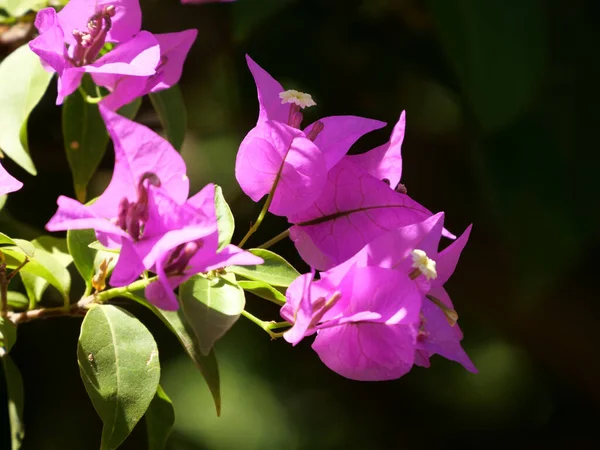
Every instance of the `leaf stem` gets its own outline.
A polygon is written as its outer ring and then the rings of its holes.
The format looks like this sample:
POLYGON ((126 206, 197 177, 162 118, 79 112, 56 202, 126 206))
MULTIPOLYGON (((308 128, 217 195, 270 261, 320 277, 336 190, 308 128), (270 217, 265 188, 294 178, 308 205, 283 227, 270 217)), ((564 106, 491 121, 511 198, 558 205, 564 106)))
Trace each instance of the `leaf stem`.
POLYGON ((284 332, 273 332, 272 330, 276 328, 280 328, 290 326, 289 322, 284 322, 264 321, 258 318, 247 311, 243 310, 241 314, 249 320, 257 325, 270 335, 269 336, 273 339, 279 338, 283 336, 284 332))
POLYGON ((263 249, 267 249, 282 240, 289 236, 290 232, 290 228, 288 228, 276 236, 259 246, 257 247, 263 249))

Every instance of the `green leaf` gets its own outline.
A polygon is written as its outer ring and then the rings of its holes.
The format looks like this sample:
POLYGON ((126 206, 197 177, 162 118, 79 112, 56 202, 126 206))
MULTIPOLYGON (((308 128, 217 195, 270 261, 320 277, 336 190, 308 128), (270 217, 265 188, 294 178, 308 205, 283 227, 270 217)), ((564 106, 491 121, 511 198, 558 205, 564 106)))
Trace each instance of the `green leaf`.
POLYGON ((176 150, 180 151, 184 140, 187 126, 187 116, 185 104, 181 90, 177 84, 171 88, 154 93, 150 93, 149 97, 163 127, 167 139, 173 146, 176 150))
POLYGON ((19 273, 31 303, 35 303, 39 301, 50 283, 50 279, 44 275, 30 271, 28 266, 33 262, 37 262, 45 267, 49 273, 53 274, 54 278, 60 281, 60 287, 57 287, 67 301, 71 282, 70 275, 66 268, 72 262, 72 258, 68 251, 65 239, 58 238, 50 236, 42 236, 30 242, 35 247, 35 253, 32 260, 22 268, 19 273))
POLYGON ((27 149, 23 144, 21 138, 21 131, 26 125, 28 116, 43 96, 53 75, 44 70, 37 55, 30 50, 26 43, 4 59, 0 65, 0 149, 9 157, 31 174, 36 175, 36 170, 27 149))
POLYGON ((4 370, 4 375, 6 382, 8 401, 8 411, 10 427, 11 443, 12 450, 16 450, 20 449, 24 436, 23 407, 24 409, 24 393, 22 377, 18 368, 9 355, 5 355, 1 358, 4 370))
POLYGON ((467 99, 478 120, 486 131, 499 128, 516 118, 529 104, 535 96, 539 83, 543 76, 548 45, 544 9, 540 0, 508 0, 501 2, 493 2, 477 0, 428 0, 429 8, 436 22, 436 29, 449 59, 454 68, 467 99))
POLYGON ((218 250, 220 250, 230 243, 234 232, 235 226, 234 217, 229 206, 224 198, 221 187, 217 185, 215 188, 215 204, 218 228, 219 244, 218 250))
POLYGON ((80 373, 87 392, 95 409, 103 423, 101 450, 115 449, 123 442, 146 412, 157 390, 160 376, 160 369, 157 346, 151 334, 141 322, 125 310, 112 305, 99 305, 92 308, 86 315, 82 324, 77 353, 80 373))
POLYGON ((0 0, 0 8, 8 12, 11 17, 20 17, 30 10, 37 11, 49 5, 47 0, 0 0))
POLYGON ((113 254, 120 254, 120 249, 110 249, 101 244, 99 241, 95 240, 95 241, 89 244, 88 247, 95 250, 113 254))
POLYGON ((257 296, 270 301, 279 305, 283 305, 286 301, 286 296, 278 290, 272 286, 267 283, 260 281, 255 281, 239 280, 238 283, 240 287, 244 290, 252 293, 257 296))
MULTIPOLYGON (((106 151, 109 138, 104 122, 100 114, 97 104, 88 103, 78 89, 72 94, 65 98, 62 109, 62 123, 64 143, 68 161, 71 169, 76 197, 83 204, 86 200, 86 192, 87 186, 99 165, 106 151)), ((135 117, 141 105, 141 97, 117 111, 122 115, 131 118, 135 117)), ((95 89, 93 82, 87 75, 82 81, 84 89, 88 93, 95 89)))
MULTIPOLYGON (((35 275, 36 277, 40 277, 56 288, 61 294, 65 303, 69 301, 69 294, 71 279, 68 271, 61 262, 61 260, 48 252, 38 248, 34 257, 29 258, 29 262, 22 267, 19 272, 24 282, 31 298, 39 298, 40 294, 45 288, 43 282, 34 282, 27 274, 35 275)), ((13 246, 9 247, 4 247, 1 249, 5 256, 7 267, 13 269, 19 266, 26 259, 26 255, 18 247, 13 246)))
POLYGON ((2 357, 11 350, 12 346, 15 344, 17 337, 17 328, 11 321, 6 318, 0 317, 0 357, 2 357))
POLYGON ((29 302, 28 298, 20 292, 14 291, 7 291, 7 301, 9 306, 14 310, 20 310, 27 309, 29 302))
POLYGON ((19 247, 28 257, 33 257, 35 253, 35 246, 28 241, 20 239, 13 239, 9 237, 3 233, 0 233, 0 245, 6 244, 13 245, 19 247))
POLYGON ((184 315, 181 308, 177 311, 166 311, 157 308, 146 300, 141 293, 127 293, 123 295, 141 304, 151 310, 169 329, 177 338, 190 358, 196 365, 202 374, 214 399, 217 415, 220 415, 221 408, 220 385, 220 379, 218 365, 214 349, 207 355, 201 353, 198 340, 191 326, 184 315))
POLYGON ((262 281, 273 286, 288 287, 300 274, 290 263, 280 256, 268 250, 262 249, 250 249, 250 252, 262 258, 265 262, 261 265, 245 266, 231 266, 227 268, 228 271, 252 280, 258 281, 262 281))
POLYGON ((200 275, 196 275, 181 285, 179 291, 180 305, 199 342, 200 350, 203 354, 207 354, 212 348, 215 342, 223 336, 239 318, 245 306, 245 299, 244 292, 237 283, 234 276, 230 275, 207 278, 200 275))
POLYGON ((175 415, 173 406, 171 400, 159 384, 155 395, 145 415, 148 441, 148 450, 164 450, 169 436, 175 421, 175 415))
POLYGON ((95 231, 91 229, 85 230, 67 230, 67 238, 68 250, 72 257, 76 268, 85 282, 87 291, 91 289, 91 281, 95 273, 95 258, 97 251, 89 247, 91 243, 96 241, 95 231))

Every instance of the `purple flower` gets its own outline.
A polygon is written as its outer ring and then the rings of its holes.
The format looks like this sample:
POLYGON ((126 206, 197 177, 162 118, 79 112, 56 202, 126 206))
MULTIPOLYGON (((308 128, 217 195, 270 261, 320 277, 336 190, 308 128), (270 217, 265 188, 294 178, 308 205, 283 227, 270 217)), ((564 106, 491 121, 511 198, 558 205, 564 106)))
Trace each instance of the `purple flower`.
POLYGON ((118 224, 124 201, 129 205, 139 203, 140 194, 145 192, 148 179, 145 174, 154 174, 162 186, 176 202, 182 204, 186 201, 189 191, 189 181, 186 175, 185 163, 179 154, 170 144, 148 128, 125 118, 101 106, 100 111, 114 144, 115 154, 115 165, 112 179, 107 188, 92 205, 83 205, 75 200, 61 195, 57 201, 59 209, 45 227, 50 231, 92 228, 101 233, 99 237, 105 245, 113 242, 120 246, 120 239, 128 234, 118 224))
POLYGON ((294 323, 293 327, 284 334, 284 338, 294 345, 306 335, 318 332, 312 347, 324 363, 332 370, 345 377, 356 380, 371 381, 396 379, 407 373, 413 367, 421 304, 421 294, 409 277, 394 270, 377 267, 361 267, 353 266, 346 272, 341 280, 329 279, 329 273, 321 273, 321 279, 308 285, 313 275, 305 275, 298 278, 287 290, 287 302, 281 312, 285 319, 294 323))
POLYGON ((256 83, 259 103, 259 119, 256 127, 248 133, 241 146, 236 161, 236 177, 243 191, 255 201, 268 194, 276 182, 276 190, 269 208, 270 212, 277 215, 288 215, 300 212, 318 197, 324 184, 324 175, 340 161, 355 142, 366 133, 385 126, 384 122, 352 116, 335 116, 323 118, 300 131, 303 116, 300 110, 316 104, 310 95, 293 90, 284 90, 282 86, 248 56, 247 61, 256 83))
POLYGON ((156 36, 146 31, 140 31, 141 13, 138 0, 72 0, 57 14, 53 8, 46 8, 38 12, 35 23, 40 35, 29 43, 31 50, 40 57, 45 68, 58 74, 58 89, 57 104, 61 104, 65 98, 78 88, 84 73, 89 73, 97 84, 107 88, 113 93, 103 100, 107 107, 115 109, 148 92, 163 89, 177 82, 181 73, 181 66, 196 34, 195 30, 187 30, 175 39, 176 33, 156 36), (115 48, 100 56, 106 42, 116 44, 115 48), (119 83, 125 83, 119 92, 115 92, 119 83), (172 45, 177 40, 177 46, 172 45))
POLYGON ((13 177, 3 168, 0 163, 0 195, 2 195, 19 190, 23 185, 22 183, 13 177))
POLYGON ((261 264, 261 259, 230 245, 218 252, 218 232, 214 201, 214 186, 210 185, 188 200, 189 183, 183 159, 168 142, 146 127, 120 116, 101 105, 100 110, 114 144, 115 152, 115 167, 111 182, 102 195, 90 205, 84 205, 72 199, 61 196, 58 200, 59 209, 45 227, 50 231, 77 229, 94 229, 99 240, 105 245, 116 248, 121 247, 121 252, 110 281, 113 286, 123 286, 135 281, 145 270, 158 274, 158 280, 147 287, 148 299, 159 307, 173 310, 179 307, 172 289, 196 273, 207 271, 228 265, 261 264))
MULTIPOLYGON (((351 258, 321 274, 321 279, 308 285, 312 277, 295 281, 288 291, 288 301, 281 311, 283 317, 295 325, 284 335, 288 341, 295 344, 304 337, 317 331, 318 335, 313 346, 327 365, 333 368, 322 353, 332 352, 328 357, 337 361, 336 372, 346 375, 338 369, 343 362, 341 357, 336 360, 336 354, 351 358, 354 354, 351 349, 343 349, 344 342, 369 342, 369 348, 375 352, 377 348, 375 336, 369 341, 356 336, 357 330, 334 333, 339 323, 345 323, 351 315, 359 311, 379 312, 382 317, 396 317, 391 313, 405 305, 404 292, 417 292, 419 313, 416 319, 412 315, 410 323, 414 330, 413 359, 408 358, 398 350, 398 362, 406 374, 408 363, 429 366, 429 356, 437 353, 446 358, 461 363, 468 371, 477 372, 474 366, 460 345, 462 334, 456 322, 457 314, 443 286, 455 269, 459 256, 468 239, 470 226, 458 240, 438 254, 438 247, 443 228, 443 213, 439 213, 419 223, 390 231, 370 242, 351 258), (368 303, 370 297, 374 305, 380 305, 379 292, 387 292, 388 284, 398 290, 397 301, 393 299, 393 295, 381 303, 387 305, 388 314, 368 303), (391 272, 388 280, 356 278, 356 274, 365 269, 373 270, 377 273, 391 272), (366 300, 355 300, 356 292, 364 292, 366 300), (328 336, 337 336, 341 342, 328 343, 328 336), (360 286, 354 290, 349 288, 348 279, 360 286)), ((390 332, 380 333, 383 337, 380 345, 394 354, 394 347, 388 345, 385 338, 390 332)), ((367 322, 373 321, 363 315, 360 320, 367 322)))
POLYGON ((123 240, 122 251, 110 281, 113 286, 125 286, 138 279, 141 274, 147 270, 154 272, 158 275, 158 281, 149 285, 146 290, 147 299, 162 309, 175 310, 179 307, 173 289, 196 273, 205 272, 232 264, 241 265, 261 264, 263 260, 230 244, 218 252, 218 233, 214 194, 214 185, 210 184, 183 204, 176 203, 161 186, 150 185, 148 189, 147 216, 144 221, 144 229, 139 238, 123 240))

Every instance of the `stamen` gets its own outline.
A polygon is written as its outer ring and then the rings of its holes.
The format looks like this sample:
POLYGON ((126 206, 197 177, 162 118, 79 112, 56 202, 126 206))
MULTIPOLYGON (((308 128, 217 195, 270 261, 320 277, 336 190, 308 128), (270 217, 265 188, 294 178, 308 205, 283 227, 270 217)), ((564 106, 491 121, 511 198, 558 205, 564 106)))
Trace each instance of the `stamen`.
POLYGON ((127 218, 129 211, 130 204, 126 197, 120 201, 119 206, 117 220, 117 226, 126 231, 127 229, 127 218))
POLYGON ((312 98, 310 94, 303 93, 295 90, 287 90, 279 94, 280 99, 282 100, 282 104, 291 103, 296 105, 303 109, 306 107, 316 106, 316 102, 312 98))
POLYGON ((431 295, 427 294, 426 297, 442 310, 444 312, 446 319, 450 326, 455 326, 459 318, 457 312, 453 309, 446 306, 442 301, 431 295))
POLYGON ((293 125, 293 124, 296 120, 295 118, 299 112, 300 109, 299 106, 292 104, 289 111, 288 118, 288 125, 293 126, 291 127, 298 128, 293 125))
POLYGON ((324 125, 322 122, 318 121, 314 123, 307 135, 308 139, 314 142, 317 137, 322 130, 324 129, 324 125))
POLYGON ((173 251, 165 268, 165 273, 169 275, 179 275, 183 274, 191 259, 202 246, 202 240, 190 242, 180 245, 173 251))
POLYGON ((316 326, 327 312, 336 304, 341 297, 341 293, 339 291, 335 291, 332 295, 326 302, 325 298, 321 297, 314 302, 313 307, 320 310, 313 316, 313 318, 310 323, 310 327, 316 326))
POLYGON ((414 274, 417 270, 424 275, 425 275, 426 279, 428 280, 437 278, 436 265, 435 261, 427 257, 427 254, 422 250, 416 249, 411 252, 411 255, 413 260, 412 267, 417 269, 409 274, 412 280, 417 277, 412 278, 414 274))
POLYGON ((303 120, 303 114, 299 112, 296 112, 290 116, 290 121, 289 125, 295 128, 299 129, 303 120))
MULTIPOLYGON (((407 194, 407 189, 405 185, 401 183, 400 183, 396 186, 395 191, 402 194, 407 194)), ((389 182, 388 183, 389 185, 389 182)))

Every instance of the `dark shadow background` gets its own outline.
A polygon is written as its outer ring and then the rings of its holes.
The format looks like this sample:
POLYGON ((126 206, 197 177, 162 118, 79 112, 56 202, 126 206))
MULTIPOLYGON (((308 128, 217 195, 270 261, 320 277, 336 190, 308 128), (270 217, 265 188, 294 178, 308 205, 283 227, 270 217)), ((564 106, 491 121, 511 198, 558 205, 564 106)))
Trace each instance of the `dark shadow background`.
MULTIPOLYGON (((334 114, 355 114, 387 121, 389 126, 362 139, 351 151, 360 152, 385 142, 402 109, 408 111, 402 179, 412 197, 433 211, 446 211, 447 227, 457 233, 473 222, 473 233, 456 273, 447 286, 460 315, 464 346, 481 372, 474 376, 455 364, 434 356, 431 369, 418 368, 394 382, 364 383, 349 381, 326 369, 306 341, 294 349, 282 341, 270 342, 266 334, 242 318, 217 346, 222 376, 223 416, 217 419, 202 377, 183 357, 178 344, 154 318, 139 311, 160 344, 164 388, 174 401, 178 421, 169 443, 169 449, 379 449, 514 448, 593 449, 600 444, 596 430, 600 403, 597 272, 598 236, 598 106, 600 102, 598 52, 600 4, 594 0, 553 1, 521 0, 239 0, 235 4, 181 6, 176 0, 144 0, 144 28, 157 33, 195 27, 200 33, 186 64, 181 84, 188 108, 189 132, 183 151, 195 192, 210 180, 220 184, 237 217, 236 243, 260 210, 239 191, 233 173, 236 147, 258 117, 255 88, 243 57, 247 52, 286 87, 309 91, 318 103, 305 121, 334 114)), ((75 358, 79 319, 51 319, 22 325, 12 355, 23 373, 26 392, 26 437, 23 449, 98 449, 101 426, 81 383, 75 358)), ((40 175, 32 178, 5 159, 5 167, 26 184, 22 191, 10 196, 0 224, 13 237, 35 238, 54 211, 58 194, 74 196, 61 138, 60 109, 54 106, 55 82, 29 122, 31 150, 40 175)), ((250 243, 256 246, 286 228, 285 220, 270 216, 250 243)), ((277 309, 250 297, 249 308, 263 318, 277 318, 277 309)), ((143 423, 121 448, 145 449, 143 423)), ((146 102, 137 120, 159 129, 159 122, 146 102)), ((106 183, 112 163, 108 154, 95 184, 98 190, 106 183)), ((301 264, 292 245, 287 241, 274 248, 292 261, 301 264)))

